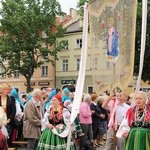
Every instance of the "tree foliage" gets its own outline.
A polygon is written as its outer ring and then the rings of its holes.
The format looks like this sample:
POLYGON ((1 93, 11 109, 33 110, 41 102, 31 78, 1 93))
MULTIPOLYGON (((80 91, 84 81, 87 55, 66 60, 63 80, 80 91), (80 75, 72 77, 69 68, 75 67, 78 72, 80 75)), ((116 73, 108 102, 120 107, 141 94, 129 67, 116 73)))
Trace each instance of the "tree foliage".
POLYGON ((62 16, 63 14, 61 10, 61 6, 57 0, 6 0, 2 2, 2 8, 0 12, 1 17, 0 22, 0 30, 2 34, 0 41, 0 54, 1 58, 7 60, 9 65, 6 66, 6 71, 10 74, 18 70, 20 74, 21 74, 26 78, 27 84, 27 91, 30 92, 30 80, 35 70, 35 69, 39 68, 42 64, 50 62, 54 65, 54 61, 51 57, 47 57, 47 55, 52 56, 57 60, 57 53, 65 46, 65 42, 63 40, 58 43, 56 38, 62 38, 65 32, 61 24, 56 21, 57 16, 62 16))
POLYGON ((85 3, 85 2, 89 3, 93 0, 79 0, 77 4, 77 8, 79 8, 79 12, 82 17, 84 15, 84 11, 83 7, 85 3))
MULTIPOLYGON (((134 73, 137 77, 138 76, 139 70, 140 57, 141 43, 141 37, 142 21, 142 0, 138 0, 137 15, 136 32, 135 50, 135 58, 134 69, 134 73)), ((146 42, 145 49, 144 64, 143 69, 142 78, 144 81, 148 81, 149 83, 150 79, 150 71, 149 73, 150 67, 150 0, 148 0, 148 5, 147 9, 148 7, 147 21, 147 25, 146 42)))

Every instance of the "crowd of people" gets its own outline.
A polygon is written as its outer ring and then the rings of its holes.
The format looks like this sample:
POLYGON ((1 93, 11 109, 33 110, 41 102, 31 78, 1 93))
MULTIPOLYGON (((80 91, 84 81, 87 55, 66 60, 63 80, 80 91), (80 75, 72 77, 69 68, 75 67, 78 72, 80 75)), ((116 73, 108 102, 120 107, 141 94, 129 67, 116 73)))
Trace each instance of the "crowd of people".
POLYGON ((29 94, 19 94, 19 88, 12 88, 6 83, 0 85, 0 149, 5 150, 14 146, 12 141, 21 140, 27 140, 27 150, 66 150, 69 145, 70 150, 85 150, 96 149, 101 145, 105 146, 105 150, 110 150, 114 149, 121 150, 150 150, 150 104, 148 100, 147 93, 140 91, 136 92, 129 97, 126 93, 122 92, 117 93, 113 91, 111 94, 103 93, 99 94, 95 92, 90 94, 83 94, 83 96, 79 110, 79 113, 72 124, 71 124, 70 120, 72 109, 72 104, 74 100, 73 94, 67 87, 63 89, 55 88, 54 89, 45 87, 41 89, 35 89, 29 94), (72 134, 66 134, 70 129, 70 125, 72 134), (69 143, 68 136, 71 135, 69 143))

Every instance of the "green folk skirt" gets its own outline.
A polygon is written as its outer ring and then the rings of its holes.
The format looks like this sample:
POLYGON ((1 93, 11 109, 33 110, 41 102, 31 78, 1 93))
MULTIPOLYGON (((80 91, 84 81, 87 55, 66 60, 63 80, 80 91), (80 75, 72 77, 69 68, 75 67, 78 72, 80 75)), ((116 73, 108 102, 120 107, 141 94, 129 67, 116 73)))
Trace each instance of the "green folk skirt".
POLYGON ((150 129, 148 128, 132 128, 129 133, 128 137, 125 142, 124 149, 125 150, 150 150, 150 129))
MULTIPOLYGON (((38 143, 37 150, 66 150, 67 148, 67 138, 63 138, 58 136, 59 135, 55 135, 49 128, 46 128, 43 132, 38 143)), ((71 142, 70 150, 74 150, 75 149, 73 143, 71 142)))

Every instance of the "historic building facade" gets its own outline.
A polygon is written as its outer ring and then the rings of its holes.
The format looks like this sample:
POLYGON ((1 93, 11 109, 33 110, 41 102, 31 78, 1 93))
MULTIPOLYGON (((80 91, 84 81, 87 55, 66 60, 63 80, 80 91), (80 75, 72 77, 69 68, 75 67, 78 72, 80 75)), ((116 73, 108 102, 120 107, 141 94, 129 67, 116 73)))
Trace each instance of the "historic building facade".
MULTIPOLYGON (((80 65, 80 61, 82 46, 82 40, 83 22, 83 18, 81 17, 80 16, 76 10, 72 9, 70 9, 70 14, 72 17, 65 25, 64 23, 64 27, 67 27, 66 33, 63 39, 64 40, 68 43, 68 46, 65 47, 65 49, 58 53, 58 57, 59 59, 60 60, 56 61, 56 87, 62 87, 67 84, 71 84, 75 85, 77 81, 78 77, 79 69, 80 65)), ((85 80, 84 89, 84 93, 90 92, 89 93, 93 92, 93 90, 92 73, 91 64, 92 66, 91 57, 89 43, 88 41, 88 52, 86 70, 85 80)))

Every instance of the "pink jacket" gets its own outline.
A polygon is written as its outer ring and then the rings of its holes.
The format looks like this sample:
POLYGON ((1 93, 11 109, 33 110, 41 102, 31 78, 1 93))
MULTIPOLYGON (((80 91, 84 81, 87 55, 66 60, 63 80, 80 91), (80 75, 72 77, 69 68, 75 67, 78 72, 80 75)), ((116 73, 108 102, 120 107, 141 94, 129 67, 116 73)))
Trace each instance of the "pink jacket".
POLYGON ((90 108, 90 107, 86 102, 82 102, 80 107, 80 111, 79 115, 80 123, 83 124, 92 124, 92 120, 91 115, 92 114, 90 108))

